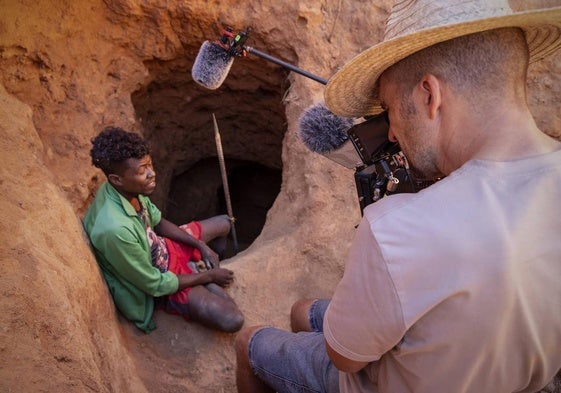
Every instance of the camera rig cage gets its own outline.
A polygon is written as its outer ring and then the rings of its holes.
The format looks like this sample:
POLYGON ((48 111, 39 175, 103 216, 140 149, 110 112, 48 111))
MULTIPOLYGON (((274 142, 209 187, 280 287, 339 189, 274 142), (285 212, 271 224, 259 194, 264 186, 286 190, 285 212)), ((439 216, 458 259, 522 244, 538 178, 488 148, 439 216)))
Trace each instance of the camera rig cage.
POLYGON ((410 169, 409 164, 398 143, 389 141, 387 137, 389 129, 389 120, 386 111, 381 114, 369 117, 363 122, 356 124, 347 131, 349 137, 361 159, 364 164, 355 169, 355 181, 362 215, 366 206, 379 200, 385 196, 398 193, 414 193, 433 184, 438 180, 426 180, 416 178, 410 169))

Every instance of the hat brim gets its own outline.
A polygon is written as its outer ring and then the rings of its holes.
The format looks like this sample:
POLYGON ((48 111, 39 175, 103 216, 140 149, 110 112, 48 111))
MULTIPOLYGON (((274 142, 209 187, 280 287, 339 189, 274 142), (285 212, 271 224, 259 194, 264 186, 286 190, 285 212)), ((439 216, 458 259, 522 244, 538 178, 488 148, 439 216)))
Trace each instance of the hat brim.
POLYGON ((358 117, 380 113, 382 110, 376 89, 378 79, 385 70, 401 60, 414 53, 435 44, 462 36, 494 29, 508 27, 520 27, 525 31, 530 53, 530 63, 539 60, 549 55, 561 47, 561 7, 516 13, 485 19, 455 24, 423 30, 382 42, 366 50, 351 60, 328 81, 324 95, 326 106, 335 114, 348 117, 358 117))

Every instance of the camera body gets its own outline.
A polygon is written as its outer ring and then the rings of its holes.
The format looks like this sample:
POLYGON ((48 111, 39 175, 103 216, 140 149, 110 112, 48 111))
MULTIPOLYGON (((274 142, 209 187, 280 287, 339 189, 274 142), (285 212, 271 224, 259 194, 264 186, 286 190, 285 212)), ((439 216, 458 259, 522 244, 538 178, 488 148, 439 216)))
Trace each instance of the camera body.
POLYGON ((418 179, 413 175, 406 158, 397 142, 392 142, 388 140, 389 121, 386 111, 378 115, 369 117, 363 122, 356 124, 347 131, 348 136, 364 164, 355 169, 355 179, 361 214, 366 206, 379 200, 385 196, 397 193, 414 193, 433 184, 438 180, 430 180, 418 179))

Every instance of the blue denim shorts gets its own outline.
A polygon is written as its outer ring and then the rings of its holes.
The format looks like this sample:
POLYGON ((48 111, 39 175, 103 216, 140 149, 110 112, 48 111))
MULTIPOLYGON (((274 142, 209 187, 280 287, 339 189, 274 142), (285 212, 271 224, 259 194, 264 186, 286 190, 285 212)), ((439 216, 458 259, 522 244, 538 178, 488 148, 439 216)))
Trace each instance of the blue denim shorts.
POLYGON ((330 300, 321 299, 314 302, 310 309, 310 323, 315 332, 301 332, 295 333, 270 327, 266 327, 257 331, 252 337, 249 343, 249 359, 253 372, 268 385, 280 393, 288 392, 309 393, 334 393, 339 392, 339 378, 338 371, 328 357, 325 346, 325 341, 322 331, 323 315, 330 300))
POLYGON ((323 332, 323 323, 324 315, 330 302, 330 299, 317 299, 310 305, 309 315, 309 319, 310 325, 313 331, 318 332, 323 332))

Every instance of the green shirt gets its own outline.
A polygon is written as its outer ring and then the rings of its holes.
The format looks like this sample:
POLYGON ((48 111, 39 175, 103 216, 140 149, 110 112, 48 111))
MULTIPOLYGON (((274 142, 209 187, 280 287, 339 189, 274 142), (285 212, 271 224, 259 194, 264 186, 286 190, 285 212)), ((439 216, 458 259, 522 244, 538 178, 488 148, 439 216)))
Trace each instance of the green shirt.
MULTIPOLYGON (((144 224, 131 204, 106 181, 99 189, 93 202, 86 214, 84 221, 84 227, 92 245, 94 252, 117 308, 140 329, 146 332, 150 332, 156 328, 155 324, 152 319, 154 308, 154 298, 176 292, 178 288, 178 277, 170 271, 162 273, 152 265, 150 249, 144 224)), ((146 196, 140 195, 139 200, 146 209, 150 225, 153 229, 161 221, 161 212, 146 196)))

